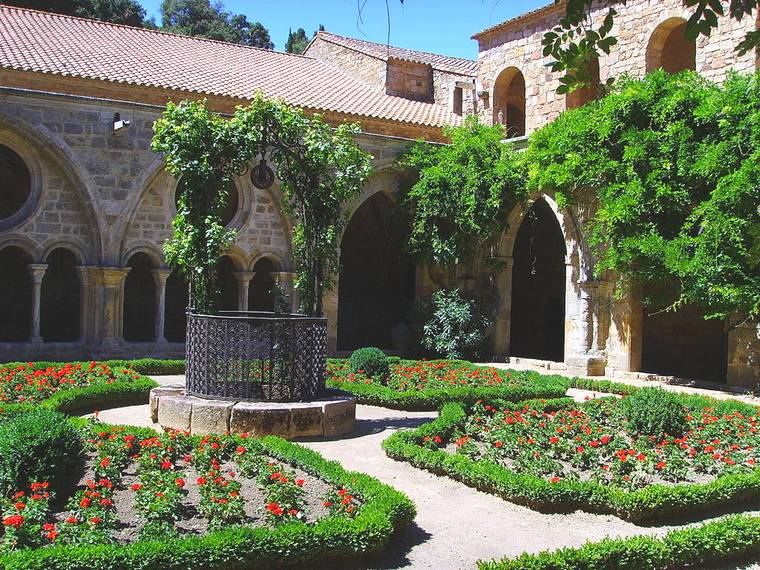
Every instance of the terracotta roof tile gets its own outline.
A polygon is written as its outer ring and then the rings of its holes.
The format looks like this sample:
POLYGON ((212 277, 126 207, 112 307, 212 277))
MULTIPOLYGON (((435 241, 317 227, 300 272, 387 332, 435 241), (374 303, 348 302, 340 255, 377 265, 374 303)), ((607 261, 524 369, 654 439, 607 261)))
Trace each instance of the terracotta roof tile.
POLYGON ((342 36, 323 31, 319 31, 317 36, 325 40, 386 61, 391 58, 427 64, 436 69, 443 71, 475 77, 478 71, 478 65, 477 61, 396 47, 364 40, 342 36))
POLYGON ((260 90, 268 96, 281 98, 291 104, 308 109, 435 127, 460 123, 460 118, 441 105, 414 101, 387 95, 367 85, 335 67, 314 58, 209 40, 0 5, 0 68, 111 81, 126 84, 155 87, 208 95, 247 99, 260 90))

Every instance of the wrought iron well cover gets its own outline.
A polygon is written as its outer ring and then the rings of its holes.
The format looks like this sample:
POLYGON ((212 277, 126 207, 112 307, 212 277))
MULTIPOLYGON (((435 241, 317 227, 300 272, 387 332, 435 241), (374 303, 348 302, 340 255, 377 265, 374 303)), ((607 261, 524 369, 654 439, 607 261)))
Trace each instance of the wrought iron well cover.
POLYGON ((224 311, 217 315, 204 315, 189 311, 186 346, 186 392, 194 396, 227 400, 272 401, 301 401, 319 398, 325 391, 327 328, 326 319, 301 315, 260 312, 240 312, 224 311))

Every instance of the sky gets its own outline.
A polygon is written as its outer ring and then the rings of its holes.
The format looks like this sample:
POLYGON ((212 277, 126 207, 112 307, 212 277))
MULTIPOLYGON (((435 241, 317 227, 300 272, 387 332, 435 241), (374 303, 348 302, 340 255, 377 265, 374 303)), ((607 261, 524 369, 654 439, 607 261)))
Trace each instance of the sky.
MULTIPOLYGON (((395 46, 472 59, 477 59, 477 42, 470 39, 473 33, 530 10, 549 3, 550 0, 403 0, 387 0, 390 11, 390 43, 395 46)), ((289 29, 305 28, 309 38, 321 23, 330 32, 386 44, 388 33, 388 22, 385 0, 222 0, 228 12, 245 14, 250 21, 260 21, 268 30, 277 50, 283 50, 289 29), (357 21, 359 13, 357 2, 366 2, 362 12, 363 23, 357 21)), ((149 14, 160 24, 160 0, 141 0, 149 14)))

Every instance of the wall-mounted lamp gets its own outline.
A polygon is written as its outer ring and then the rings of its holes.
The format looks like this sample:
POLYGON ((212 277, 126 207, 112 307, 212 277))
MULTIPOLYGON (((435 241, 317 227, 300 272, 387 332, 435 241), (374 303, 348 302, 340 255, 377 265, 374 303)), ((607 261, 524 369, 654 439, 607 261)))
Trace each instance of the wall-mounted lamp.
POLYGON ((113 118, 113 131, 114 135, 118 135, 129 127, 131 123, 129 120, 121 120, 120 113, 116 112, 113 118))

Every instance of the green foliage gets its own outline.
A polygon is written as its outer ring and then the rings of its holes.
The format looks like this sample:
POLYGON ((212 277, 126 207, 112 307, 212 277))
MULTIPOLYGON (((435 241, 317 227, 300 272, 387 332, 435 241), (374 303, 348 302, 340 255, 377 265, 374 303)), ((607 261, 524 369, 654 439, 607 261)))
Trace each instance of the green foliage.
POLYGON ((324 293, 332 288, 335 274, 338 270, 338 240, 345 223, 346 213, 343 207, 358 195, 371 171, 371 156, 357 145, 354 138, 360 131, 358 125, 345 123, 333 128, 318 115, 309 115, 280 101, 272 101, 257 95, 249 106, 238 108, 232 121, 238 130, 237 145, 252 157, 260 150, 267 148, 275 165, 285 199, 284 210, 296 222, 293 231, 293 255, 297 264, 297 277, 295 282, 305 314, 321 316, 324 293))
POLYGON ((448 128, 445 133, 451 140, 451 145, 440 145, 417 141, 401 162, 419 172, 419 179, 406 194, 404 203, 411 213, 411 233, 408 246, 411 253, 422 259, 444 265, 450 265, 466 259, 486 246, 491 244, 502 234, 508 214, 515 205, 525 198, 524 171, 516 153, 510 145, 501 144, 504 134, 502 125, 488 126, 479 123, 475 116, 466 118, 464 126, 448 128))
POLYGON ((622 412, 627 419, 630 428, 636 432, 647 435, 662 437, 666 434, 673 436, 681 436, 687 428, 686 410, 682 399, 673 392, 655 388, 644 388, 623 399, 620 407, 622 412))
POLYGON ((221 2, 212 2, 208 0, 164 0, 161 4, 162 30, 183 35, 197 36, 215 40, 241 44, 268 49, 274 49, 268 30, 259 22, 249 22, 244 14, 233 14, 225 11, 221 2))
MULTIPOLYGON (((402 460, 438 475, 445 475, 472 487, 541 512, 571 512, 575 510, 603 514, 611 514, 635 523, 685 520, 720 509, 756 500, 760 485, 760 468, 747 473, 728 473, 704 484, 691 483, 670 485, 656 484, 630 491, 590 481, 564 480, 553 483, 529 473, 516 472, 486 458, 473 460, 462 454, 453 454, 441 449, 430 449, 420 443, 425 436, 439 435, 446 438, 464 426, 468 414, 461 403, 448 403, 440 411, 439 418, 416 429, 395 433, 381 444, 388 456, 397 460, 402 460)), ((526 405, 545 406, 550 411, 568 405, 569 399, 520 403, 512 404, 513 409, 523 409, 526 405)), ((710 405, 718 404, 716 400, 706 399, 710 405)), ((684 398, 684 404, 694 401, 684 398)), ((502 409, 509 407, 502 403, 502 409)))
POLYGON ((361 372, 373 378, 385 378, 389 372, 389 364, 388 359, 384 352, 378 348, 374 347, 366 347, 355 350, 351 355, 350 362, 352 372, 356 373, 361 372))
POLYGON ((0 493, 4 495, 18 489, 25 489, 33 482, 49 482, 55 487, 63 482, 80 465, 83 449, 83 445, 78 432, 62 414, 44 409, 37 409, 20 415, 0 424, 0 493))
POLYGON ((760 76, 731 76, 721 88, 689 72, 671 75, 658 70, 642 80, 624 79, 605 99, 565 113, 533 135, 526 159, 530 165, 530 189, 555 194, 560 205, 586 201, 590 194, 596 194, 596 208, 587 227, 588 240, 597 257, 596 274, 612 270, 627 284, 639 284, 646 293, 644 303, 657 307, 697 304, 708 309, 708 317, 722 318, 738 313, 753 317, 760 315, 760 241, 760 176, 760 76))
MULTIPOLYGON (((355 517, 327 517, 314 524, 296 522, 279 525, 275 528, 238 526, 198 536, 144 540, 125 545, 52 546, 44 548, 22 550, 0 556, 0 567, 45 570, 141 570, 152 568, 166 570, 183 570, 189 568, 213 569, 293 566, 310 567, 328 560, 337 560, 363 553, 370 553, 384 548, 394 533, 411 523, 415 515, 415 507, 406 495, 365 474, 347 471, 338 462, 326 460, 315 451, 273 436, 255 440, 265 453, 275 459, 326 481, 335 486, 349 488, 363 499, 362 507, 355 517)), ((154 431, 141 428, 127 428, 126 433, 132 433, 141 438, 156 435, 154 431)))
POLYGON ((285 52, 290 53, 301 54, 306 48, 309 42, 309 40, 304 29, 299 27, 295 32, 289 29, 288 37, 285 46, 285 52))
POLYGON ((443 289, 432 294, 431 301, 432 314, 424 326, 423 346, 448 359, 480 358, 485 350, 488 330, 492 323, 493 304, 486 299, 461 294, 458 289, 448 290, 443 289))
POLYGON ((137 0, 68 0, 64 2, 60 0, 6 0, 3 4, 74 16, 94 19, 113 23, 139 27, 151 27, 153 22, 145 20, 146 10, 137 0))

